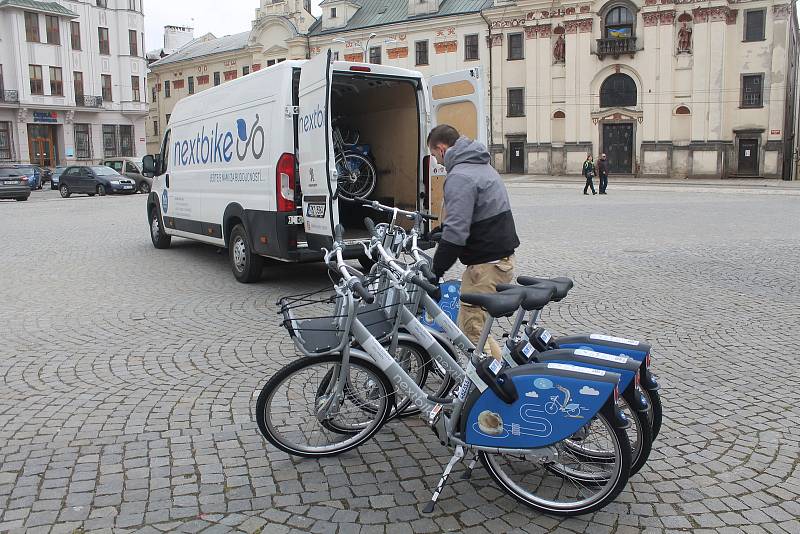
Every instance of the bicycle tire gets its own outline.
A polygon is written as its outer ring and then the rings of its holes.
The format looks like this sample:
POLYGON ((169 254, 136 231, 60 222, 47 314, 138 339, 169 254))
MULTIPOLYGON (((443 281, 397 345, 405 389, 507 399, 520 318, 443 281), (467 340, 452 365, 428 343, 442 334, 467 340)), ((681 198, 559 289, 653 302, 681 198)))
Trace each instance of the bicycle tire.
POLYGON ((655 441, 661 429, 663 420, 663 407, 660 395, 657 390, 647 390, 643 388, 642 392, 648 402, 649 407, 647 413, 652 429, 652 441, 655 441))
MULTIPOLYGON (((572 503, 559 503, 523 489, 500 464, 500 459, 515 457, 511 454, 479 452, 481 461, 490 475, 501 488, 517 500, 533 509, 552 515, 563 516, 573 516, 591 513, 602 508, 614 500, 624 488, 627 483, 631 463, 630 446, 625 430, 615 427, 602 411, 595 416, 603 423, 603 427, 613 445, 616 457, 612 476, 607 477, 602 484, 592 484, 583 486, 587 489, 600 486, 597 494, 593 497, 572 503)), ((538 475, 534 477, 539 483, 537 489, 547 493, 560 492, 559 481, 568 488, 565 492, 567 495, 578 486, 569 486, 570 478, 563 475, 557 475, 545 467, 546 462, 541 462, 542 472, 552 476, 546 477, 538 475)), ((535 463, 523 458, 522 466, 527 467, 535 463)), ((563 461, 565 455, 559 454, 559 460, 563 461)), ((556 447, 563 442, 559 442, 556 447)))
MULTIPOLYGON (((261 390, 256 403, 255 416, 259 430, 266 440, 280 450, 296 456, 318 458, 336 455, 359 446, 373 436, 385 423, 389 415, 390 407, 394 405, 394 389, 383 371, 369 361, 351 354, 349 363, 351 376, 354 368, 365 373, 378 383, 382 391, 378 408, 373 414, 357 407, 354 411, 363 418, 367 418, 360 431, 344 433, 332 432, 333 436, 343 437, 343 442, 337 443, 302 446, 292 441, 290 435, 304 434, 308 428, 303 426, 297 419, 304 414, 273 414, 272 404, 281 385, 294 377, 298 377, 298 383, 296 387, 305 388, 311 380, 304 381, 301 372, 315 366, 322 367, 326 365, 334 366, 341 364, 341 354, 333 354, 325 356, 301 358, 290 363, 282 368, 268 380, 261 390), (285 436, 277 428, 283 419, 287 420, 289 430, 285 436)), ((314 397, 312 410, 306 410, 312 417, 312 421, 326 431, 331 430, 320 424, 317 416, 312 413, 318 409, 317 385, 311 385, 312 395, 303 395, 302 388, 299 395, 295 389, 290 397, 278 399, 291 409, 292 402, 296 399, 306 397, 314 397)), ((328 437, 322 431, 311 429, 310 434, 316 433, 320 437, 328 437)), ((320 368, 320 379, 324 380, 327 373, 325 368, 320 368)), ((345 402, 346 394, 339 405, 340 410, 345 402)))
POLYGON ((376 172, 375 167, 369 159, 359 154, 353 153, 340 153, 336 158, 335 163, 338 173, 337 192, 339 196, 349 200, 366 198, 372 193, 376 185, 376 172), (359 176, 353 179, 350 170, 352 168, 350 162, 355 162, 359 169, 359 176), (365 176, 360 176, 363 172, 365 176))
MULTIPOLYGON (((647 461, 652 449, 652 428, 645 412, 638 412, 630 408, 630 404, 621 396, 618 407, 631 422, 630 428, 625 429, 631 448, 631 464, 629 476, 633 476, 643 468, 647 461)), ((580 446, 580 442, 570 436, 565 442, 571 453, 578 457, 597 462, 607 462, 612 458, 612 454, 607 451, 593 451, 580 446)))

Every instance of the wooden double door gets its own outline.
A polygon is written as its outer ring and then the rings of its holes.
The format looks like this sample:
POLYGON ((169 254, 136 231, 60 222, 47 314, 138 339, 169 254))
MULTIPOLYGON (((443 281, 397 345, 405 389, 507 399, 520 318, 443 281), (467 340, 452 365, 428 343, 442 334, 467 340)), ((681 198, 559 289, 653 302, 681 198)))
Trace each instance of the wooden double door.
POLYGON ((57 164, 56 126, 46 125, 28 125, 28 131, 30 162, 35 165, 54 168, 57 164))
POLYGON ((603 151, 606 155, 608 160, 609 173, 614 174, 629 174, 633 172, 633 124, 629 123, 610 123, 602 125, 602 141, 603 151))

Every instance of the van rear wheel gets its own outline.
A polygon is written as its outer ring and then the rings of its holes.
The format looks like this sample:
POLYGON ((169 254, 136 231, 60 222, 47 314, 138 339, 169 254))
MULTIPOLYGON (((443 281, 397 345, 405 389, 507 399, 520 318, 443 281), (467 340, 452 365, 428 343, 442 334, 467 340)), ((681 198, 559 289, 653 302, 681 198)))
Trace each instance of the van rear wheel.
POLYGON ((245 229, 242 224, 238 224, 232 229, 229 241, 229 257, 234 275, 239 282, 246 283, 251 283, 256 281, 260 278, 264 263, 264 257, 252 253, 245 229))

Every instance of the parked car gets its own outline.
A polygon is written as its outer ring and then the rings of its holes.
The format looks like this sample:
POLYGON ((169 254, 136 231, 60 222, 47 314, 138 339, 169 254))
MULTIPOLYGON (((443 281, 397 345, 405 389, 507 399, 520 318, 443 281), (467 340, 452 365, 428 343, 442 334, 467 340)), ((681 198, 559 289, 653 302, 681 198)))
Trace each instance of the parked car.
POLYGON ((4 167, 0 169, 0 199, 14 199, 18 201, 27 201, 31 193, 31 189, 28 184, 28 177, 23 175, 21 171, 13 167, 4 167))
POLYGON ((30 189, 42 189, 40 168, 34 165, 28 164, 12 164, 10 165, 4 165, 3 168, 13 168, 19 171, 23 175, 27 177, 27 181, 30 189))
POLYGON ((59 180, 61 175, 67 167, 65 166, 57 166, 53 171, 50 182, 52 191, 59 188, 59 180))
POLYGON ((93 197, 96 193, 101 196, 114 193, 132 194, 136 192, 135 181, 122 176, 109 166, 71 166, 66 168, 59 178, 59 190, 62 197, 67 198, 74 193, 83 193, 93 197))
POLYGON ((141 161, 134 158, 126 157, 121 157, 104 160, 102 164, 112 168, 122 175, 135 181, 137 191, 144 193, 149 193, 152 185, 152 178, 146 177, 142 174, 141 161))

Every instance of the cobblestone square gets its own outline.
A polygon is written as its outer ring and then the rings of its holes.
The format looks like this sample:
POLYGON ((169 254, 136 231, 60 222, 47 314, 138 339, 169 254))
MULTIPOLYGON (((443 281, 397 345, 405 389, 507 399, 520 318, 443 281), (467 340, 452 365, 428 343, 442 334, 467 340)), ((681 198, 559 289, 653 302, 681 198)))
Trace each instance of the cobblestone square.
POLYGON ((275 314, 277 297, 324 284, 327 278, 322 265, 269 264, 260 283, 242 286, 232 276, 225 251, 176 238, 169 250, 155 250, 149 240, 144 196, 59 199, 56 191, 36 192, 27 203, 0 202, 0 319, 0 532, 328 532, 355 533, 492 532, 800 532, 800 190, 795 188, 609 185, 609 196, 582 196, 579 184, 519 182, 508 184, 522 245, 517 254, 518 274, 573 277, 576 286, 567 299, 546 309, 542 322, 557 334, 601 332, 651 341, 665 412, 664 426, 648 463, 613 504, 592 515, 569 519, 543 516, 526 509, 499 490, 479 466, 471 480, 460 480, 458 465, 433 514, 421 513, 449 456, 419 418, 390 422, 361 449, 320 461, 293 458, 268 446, 259 434, 252 414, 260 386, 296 352, 275 314))

